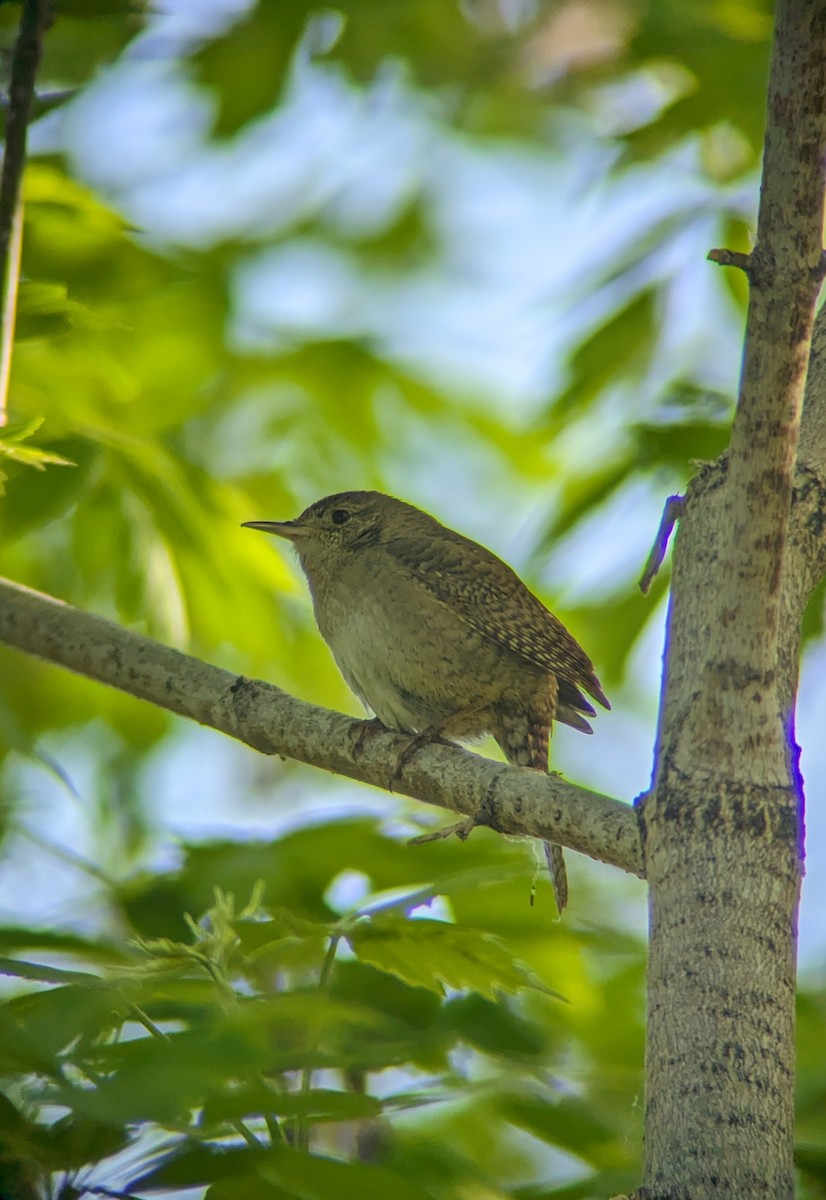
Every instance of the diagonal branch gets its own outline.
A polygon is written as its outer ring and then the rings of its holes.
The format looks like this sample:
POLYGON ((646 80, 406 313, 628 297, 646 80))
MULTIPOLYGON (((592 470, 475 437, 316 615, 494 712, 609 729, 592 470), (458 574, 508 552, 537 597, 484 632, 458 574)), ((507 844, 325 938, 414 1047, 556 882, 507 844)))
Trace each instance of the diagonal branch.
MULTIPOLYGON (((261 752, 292 758, 385 789, 409 740, 388 730, 362 740, 365 747, 358 751, 363 722, 300 701, 268 683, 236 675, 127 630, 114 623, 8 581, 0 580, 0 641, 114 687, 238 739, 261 752)), ((448 745, 426 746, 405 765, 392 790, 473 817, 499 832, 551 840, 639 876, 643 871, 636 816, 630 805, 525 768, 515 768, 448 745)))

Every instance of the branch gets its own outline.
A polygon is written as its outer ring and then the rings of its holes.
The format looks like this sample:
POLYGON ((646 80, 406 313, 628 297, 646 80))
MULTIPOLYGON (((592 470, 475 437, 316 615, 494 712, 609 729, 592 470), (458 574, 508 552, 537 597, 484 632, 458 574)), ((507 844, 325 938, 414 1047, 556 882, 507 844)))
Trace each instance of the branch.
MULTIPOLYGON (((114 623, 8 581, 0 580, 0 640, 25 652, 60 665, 227 734, 265 754, 278 754, 385 789, 410 738, 386 730, 360 739, 365 723, 300 701, 268 683, 236 675, 131 632, 114 623)), ((479 819, 479 823, 503 833, 551 840, 642 877, 643 869, 636 815, 630 805, 526 768, 512 767, 451 746, 433 745, 424 747, 403 768, 392 790, 479 819)))
POLYGON ((639 584, 641 591, 647 593, 663 562, 674 526, 684 512, 685 502, 683 495, 675 494, 667 497, 656 536, 650 553, 644 568, 639 584))
POLYGON ((0 187, 0 343, 3 357, 0 369, 5 385, 0 392, 0 425, 5 423, 13 325, 17 294, 17 273, 19 269, 19 244, 15 253, 15 228, 22 229, 22 215, 19 210, 21 185, 25 165, 28 124, 34 95, 36 76, 42 53, 42 37, 51 19, 51 0, 24 0, 19 29, 12 57, 9 103, 0 187))
POLYGON ((707 255, 707 259, 720 265, 735 267, 750 275, 752 267, 751 256, 742 252, 721 248, 710 250, 707 255))

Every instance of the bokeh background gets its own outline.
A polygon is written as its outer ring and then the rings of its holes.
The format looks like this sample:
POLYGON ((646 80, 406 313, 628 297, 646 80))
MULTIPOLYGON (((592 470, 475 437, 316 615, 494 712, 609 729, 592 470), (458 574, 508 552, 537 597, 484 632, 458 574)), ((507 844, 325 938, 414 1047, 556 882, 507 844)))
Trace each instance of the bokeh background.
MULTIPOLYGON (((553 740, 553 765, 571 779, 630 802, 648 786, 659 691, 668 564, 644 598, 636 586, 666 499, 727 445, 741 352, 745 297, 742 278, 705 262, 711 246, 747 249, 755 221, 772 7, 756 0, 395 0, 317 5, 307 0, 164 0, 149 11, 121 0, 65 0, 47 37, 25 186, 24 252, 10 402, 11 434, 72 464, 37 470, 6 450, 0 524, 0 572, 229 668, 265 678, 306 699, 360 715, 315 629, 306 589, 288 550, 240 527, 241 520, 295 516, 309 501, 338 490, 375 487, 411 500, 506 558, 587 647, 614 706, 589 739, 563 727, 553 740)), ((0 1041, 0 1195, 163 1194, 221 1200, 281 1196, 531 1197, 607 1195, 634 1186, 639 1156, 645 912, 643 885, 571 855, 572 908, 559 925, 543 878, 531 908, 532 849, 477 830, 466 845, 408 846, 405 839, 444 820, 439 812, 255 753, 120 695, 0 648, 1 944, 30 970, 12 968, 0 1041), (88 975, 121 981, 103 1004, 88 975)), ((808 866, 801 917, 800 1187, 807 1196, 826 1188, 826 847, 822 592, 808 609, 797 726, 809 799, 808 866)), ((20 9, 3 4, 0 28, 7 61, 20 9)))

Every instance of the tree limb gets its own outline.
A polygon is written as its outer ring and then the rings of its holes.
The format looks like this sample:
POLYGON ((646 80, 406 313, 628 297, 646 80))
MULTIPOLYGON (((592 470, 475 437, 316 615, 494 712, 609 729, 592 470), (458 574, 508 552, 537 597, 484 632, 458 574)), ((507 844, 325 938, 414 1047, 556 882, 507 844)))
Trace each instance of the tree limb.
MULTIPOLYGON (((246 678, 206 663, 67 604, 8 581, 0 580, 0 640, 29 654, 63 666, 220 731, 264 753, 281 755, 385 789, 410 739, 386 730, 360 739, 365 725, 341 714, 307 704, 262 681, 246 678)), ((551 840, 634 874, 643 875, 636 815, 630 806, 542 773, 493 761, 458 748, 438 744, 424 747, 404 767, 392 790, 479 819, 480 823, 504 833, 551 840)))

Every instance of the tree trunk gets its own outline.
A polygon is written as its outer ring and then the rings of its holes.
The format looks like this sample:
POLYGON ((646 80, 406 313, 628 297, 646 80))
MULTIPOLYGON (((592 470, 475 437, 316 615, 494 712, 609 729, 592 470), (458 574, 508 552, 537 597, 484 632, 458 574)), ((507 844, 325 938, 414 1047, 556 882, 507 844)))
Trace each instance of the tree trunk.
MULTIPOLYGON (((806 0, 780 0, 772 65, 760 214, 755 249, 743 263, 752 285, 743 374, 729 457, 701 473, 690 488, 675 550, 661 717, 652 791, 640 808, 650 907, 645 1184, 647 1196, 704 1198, 791 1197, 793 1193, 794 1016, 797 907, 802 866, 803 796, 792 729, 800 620, 823 550, 812 550, 812 512, 825 510, 821 478, 811 470, 794 475, 799 418, 822 260, 824 114, 826 110, 826 6, 806 0), (798 504, 790 522, 793 480, 798 504)), ((818 405, 819 373, 813 371, 809 398, 818 405)), ((813 436, 801 454, 817 453, 813 436)))

